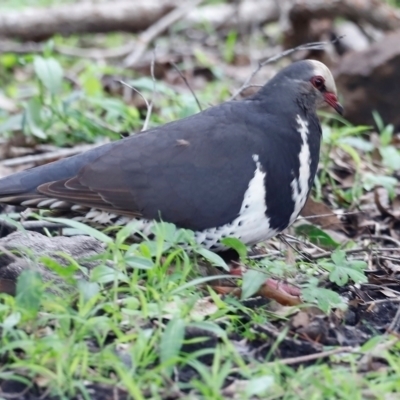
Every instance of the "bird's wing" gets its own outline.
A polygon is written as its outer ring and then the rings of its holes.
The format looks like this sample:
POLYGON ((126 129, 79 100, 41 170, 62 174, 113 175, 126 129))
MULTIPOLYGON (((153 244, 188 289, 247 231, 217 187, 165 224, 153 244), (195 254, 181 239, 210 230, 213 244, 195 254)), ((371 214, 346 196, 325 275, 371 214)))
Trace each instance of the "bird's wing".
MULTIPOLYGON (((239 212, 245 192, 256 168, 252 155, 253 149, 258 151, 262 145, 248 131, 246 125, 239 123, 240 117, 235 109, 243 115, 243 103, 240 107, 226 103, 220 107, 215 107, 189 118, 171 123, 150 132, 137 135, 114 144, 96 158, 84 162, 85 154, 81 155, 79 161, 82 165, 71 175, 58 177, 53 176, 37 185, 39 195, 79 205, 113 211, 117 213, 152 219, 160 218, 186 228, 198 230, 225 224, 233 220, 239 212)), ((2 188, 0 183, 0 202, 2 195, 2 188)))

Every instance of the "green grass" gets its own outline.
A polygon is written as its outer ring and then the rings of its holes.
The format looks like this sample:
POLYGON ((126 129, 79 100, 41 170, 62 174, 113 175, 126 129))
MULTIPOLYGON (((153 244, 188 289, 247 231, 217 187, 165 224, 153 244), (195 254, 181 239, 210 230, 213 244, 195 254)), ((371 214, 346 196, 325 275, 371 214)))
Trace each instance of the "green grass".
MULTIPOLYGON (((218 274, 224 275, 226 266, 222 260, 194 245, 191 233, 177 230, 169 224, 158 224, 155 240, 132 245, 127 239, 130 227, 116 232, 101 232, 70 221, 66 223, 102 241, 106 248, 95 269, 89 270, 70 259, 65 267, 48 258, 32 259, 33 265, 44 264, 59 278, 55 283, 44 282, 35 268, 23 272, 19 279, 16 297, 0 294, 0 380, 14 379, 34 385, 50 394, 67 400, 78 394, 90 399, 87 382, 121 387, 134 399, 178 397, 184 399, 327 399, 394 399, 400 385, 400 346, 387 335, 378 336, 360 348, 319 360, 314 364, 286 365, 275 358, 272 350, 257 358, 245 350, 248 343, 258 340, 263 343, 271 340, 276 349, 289 334, 291 308, 276 312, 264 306, 250 307, 232 296, 219 296, 213 286, 216 277, 205 276, 199 265, 201 260, 219 267, 218 274), (272 339, 255 328, 278 322, 284 324, 277 337, 272 339), (381 367, 375 370, 368 363, 377 351, 381 367), (186 243, 185 249, 177 243, 182 241, 186 243)), ((53 44, 79 45, 80 37, 58 38, 49 41, 42 55, 0 54, 0 92, 15 103, 17 111, 0 110, 0 136, 5 139, 22 139, 25 144, 33 145, 43 143, 67 146, 104 139, 117 140, 122 132, 126 134, 141 130, 147 110, 139 109, 134 102, 126 103, 119 93, 107 93, 102 80, 107 75, 120 78, 141 91, 147 99, 154 99, 155 107, 149 122, 150 127, 195 113, 198 109, 193 96, 162 81, 131 71, 123 70, 111 62, 103 65, 92 61, 68 58, 54 51, 53 44)), ((392 144, 393 130, 378 119, 380 143, 376 149, 369 139, 370 127, 356 127, 321 112, 324 123, 324 139, 320 172, 313 193, 314 198, 328 202, 332 209, 356 210, 364 194, 382 184, 392 194, 399 184, 392 175, 397 168, 399 152, 392 144), (354 185, 346 190, 336 186, 332 167, 338 154, 344 155, 354 173, 354 185), (372 159, 377 150, 383 161, 377 166, 372 159)), ((242 288, 242 299, 253 296, 266 276, 282 277, 302 286, 304 299, 329 314, 333 309, 338 315, 345 306, 338 293, 324 287, 329 281, 343 286, 350 282, 365 282, 364 263, 350 258, 343 252, 359 245, 354 241, 339 243, 327 232, 313 226, 294 231, 299 236, 331 252, 325 259, 310 263, 299 257, 288 263, 289 247, 284 248, 279 255, 260 260, 243 260, 250 269, 241 280, 234 281, 242 288)), ((199 50, 193 65, 210 67, 218 78, 195 92, 202 105, 216 104, 228 97, 233 84, 226 76, 222 67, 214 68, 199 50)), ((227 47, 221 56, 227 64, 234 59, 237 36, 233 31, 226 39, 227 47)), ((120 35, 110 35, 105 40, 106 46, 114 45, 122 40, 120 35)), ((26 6, 26 1, 8 1, 3 5, 10 8, 26 6)), ((243 253, 243 244, 231 240, 231 245, 243 253)), ((44 0, 29 3, 36 6, 50 3, 44 0)))

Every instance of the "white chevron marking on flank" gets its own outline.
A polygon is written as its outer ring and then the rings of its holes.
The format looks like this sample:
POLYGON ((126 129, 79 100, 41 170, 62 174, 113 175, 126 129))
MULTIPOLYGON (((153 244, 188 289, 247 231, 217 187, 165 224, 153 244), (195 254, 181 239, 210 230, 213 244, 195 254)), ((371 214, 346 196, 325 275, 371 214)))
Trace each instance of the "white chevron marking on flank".
POLYGON ((311 161, 308 140, 309 131, 308 126, 308 122, 304 120, 297 114, 296 120, 299 126, 297 130, 301 136, 302 144, 299 156, 300 167, 299 170, 299 179, 294 178, 291 183, 292 191, 292 197, 294 204, 294 209, 290 219, 289 225, 292 224, 299 214, 306 201, 309 188, 310 168, 310 163, 311 161))

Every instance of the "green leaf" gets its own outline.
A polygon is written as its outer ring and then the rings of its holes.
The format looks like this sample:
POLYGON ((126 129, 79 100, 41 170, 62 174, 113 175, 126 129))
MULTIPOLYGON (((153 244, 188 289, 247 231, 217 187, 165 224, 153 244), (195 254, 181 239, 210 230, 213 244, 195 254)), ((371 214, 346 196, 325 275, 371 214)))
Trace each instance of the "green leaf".
POLYGON ((360 165, 361 161, 360 155, 358 153, 354 148, 346 143, 341 142, 337 145, 350 155, 353 160, 356 164, 357 168, 360 165))
POLYGON ((2 325, 3 329, 7 330, 11 329, 17 325, 21 319, 21 313, 19 312, 13 312, 13 313, 9 315, 5 318, 3 322, 1 322, 1 327, 2 325))
POLYGON ((71 263, 70 265, 66 266, 62 265, 54 259, 48 256, 43 256, 38 260, 42 263, 48 268, 52 270, 58 274, 61 277, 72 283, 74 281, 73 277, 75 273, 79 268, 77 264, 71 263))
POLYGON ((254 378, 249 381, 248 382, 246 386, 245 393, 246 391, 247 398, 254 398, 254 396, 263 396, 261 397, 267 396, 267 395, 274 384, 274 377, 271 375, 267 375, 260 377, 254 378))
POLYGON ((77 286, 80 294, 85 302, 89 301, 92 298, 98 294, 100 290, 98 283, 94 282, 89 282, 84 279, 82 279, 78 281, 77 286))
POLYGON ((63 71, 58 61, 52 58, 44 58, 40 56, 36 56, 33 63, 35 72, 37 76, 44 86, 48 89, 51 94, 55 95, 60 91, 62 83, 63 75, 63 71))
POLYGON ((388 191, 391 196, 395 194, 395 187, 397 184, 397 179, 393 177, 381 175, 374 175, 370 173, 364 173, 362 179, 363 177, 363 186, 365 190, 369 191, 376 187, 377 186, 382 186, 388 191))
POLYGON ((387 167, 393 170, 397 170, 400 169, 400 154, 398 150, 393 146, 387 146, 385 147, 381 147, 379 150, 380 153, 382 158, 382 164, 387 167))
POLYGON ((178 356, 183 343, 185 332, 185 323, 183 319, 179 318, 174 318, 169 321, 161 337, 160 346, 160 359, 161 363, 171 362, 171 365, 167 366, 166 368, 169 373, 172 372, 172 361, 178 356))
POLYGON ((238 239, 233 237, 228 237, 221 240, 221 243, 230 248, 234 249, 239 255, 242 260, 247 258, 247 248, 245 244, 238 239))
POLYGON ((350 278, 356 283, 363 283, 367 282, 367 278, 363 271, 364 271, 367 266, 365 262, 358 260, 346 260, 346 255, 344 251, 340 250, 336 250, 331 256, 333 263, 320 263, 321 266, 330 272, 329 277, 330 280, 340 286, 346 285, 350 278))
POLYGON ((218 336, 219 337, 225 337, 227 336, 227 332, 217 324, 213 322, 209 321, 197 321, 199 322, 194 322, 190 323, 189 327, 193 327, 201 330, 205 330, 214 334, 218 336))
POLYGON ((155 264, 154 263, 151 259, 143 257, 137 256, 128 256, 124 258, 125 263, 129 266, 133 268, 140 269, 151 269, 153 268, 155 264))
POLYGON ((393 136, 394 130, 394 125, 392 124, 388 124, 381 132, 380 137, 381 145, 383 146, 387 146, 391 144, 393 136))
POLYGON ((33 97, 28 101, 26 109, 26 117, 25 121, 27 126, 29 129, 30 133, 37 137, 41 139, 46 139, 47 137, 46 133, 40 128, 42 121, 41 113, 42 105, 40 101, 37 97, 33 97))
POLYGON ((345 251, 341 250, 336 250, 331 254, 331 258, 333 262, 337 265, 343 265, 348 262, 346 260, 346 255, 345 251))
POLYGON ((362 138, 358 137, 345 137, 341 139, 340 138, 340 143, 345 143, 350 146, 356 149, 366 152, 370 152, 374 149, 374 145, 370 142, 362 138))
POLYGON ((325 232, 319 228, 313 225, 309 224, 304 224, 295 228, 296 234, 300 236, 304 236, 310 240, 310 242, 322 247, 329 248, 337 248, 340 244, 335 241, 325 232))
POLYGON ((175 295, 189 288, 199 285, 203 284, 210 281, 229 278, 232 279, 233 275, 214 275, 212 276, 208 276, 197 278, 182 285, 178 287, 171 292, 171 295, 175 295))
POLYGON ((223 53, 223 57, 225 62, 228 63, 232 63, 234 59, 235 53, 235 47, 237 40, 238 35, 237 31, 233 30, 230 30, 228 34, 226 40, 223 53))
POLYGON ((226 263, 220 256, 213 252, 207 249, 203 248, 200 248, 195 251, 207 260, 212 264, 216 266, 220 267, 226 270, 226 271, 230 271, 230 270, 226 263))
POLYGON ((241 298, 242 300, 248 298, 256 293, 265 281, 266 279, 266 274, 260 271, 254 270, 247 270, 243 275, 242 291, 241 298))
POLYGON ((307 302, 316 304, 324 313, 328 314, 332 308, 345 308, 346 306, 339 294, 331 290, 314 286, 309 286, 309 287, 302 289, 302 296, 303 300, 307 302))
POLYGON ((29 314, 32 317, 36 316, 40 306, 44 290, 44 285, 40 273, 31 269, 29 269, 22 272, 19 276, 17 280, 16 297, 16 302, 17 306, 21 311, 23 310, 29 314))
POLYGON ((108 283, 113 282, 116 280, 120 280, 124 282, 128 282, 129 280, 128 279, 123 273, 112 268, 104 265, 102 265, 95 267, 91 272, 91 279, 90 277, 91 282, 104 283, 108 283))

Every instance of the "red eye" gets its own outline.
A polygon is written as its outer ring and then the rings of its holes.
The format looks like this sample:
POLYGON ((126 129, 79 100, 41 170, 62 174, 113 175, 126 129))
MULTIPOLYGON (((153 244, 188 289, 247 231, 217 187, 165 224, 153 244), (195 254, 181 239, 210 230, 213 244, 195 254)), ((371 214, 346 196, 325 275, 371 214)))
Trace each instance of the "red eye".
POLYGON ((311 80, 311 82, 315 88, 317 88, 319 90, 323 90, 325 87, 325 81, 323 77, 319 76, 314 76, 311 80))

